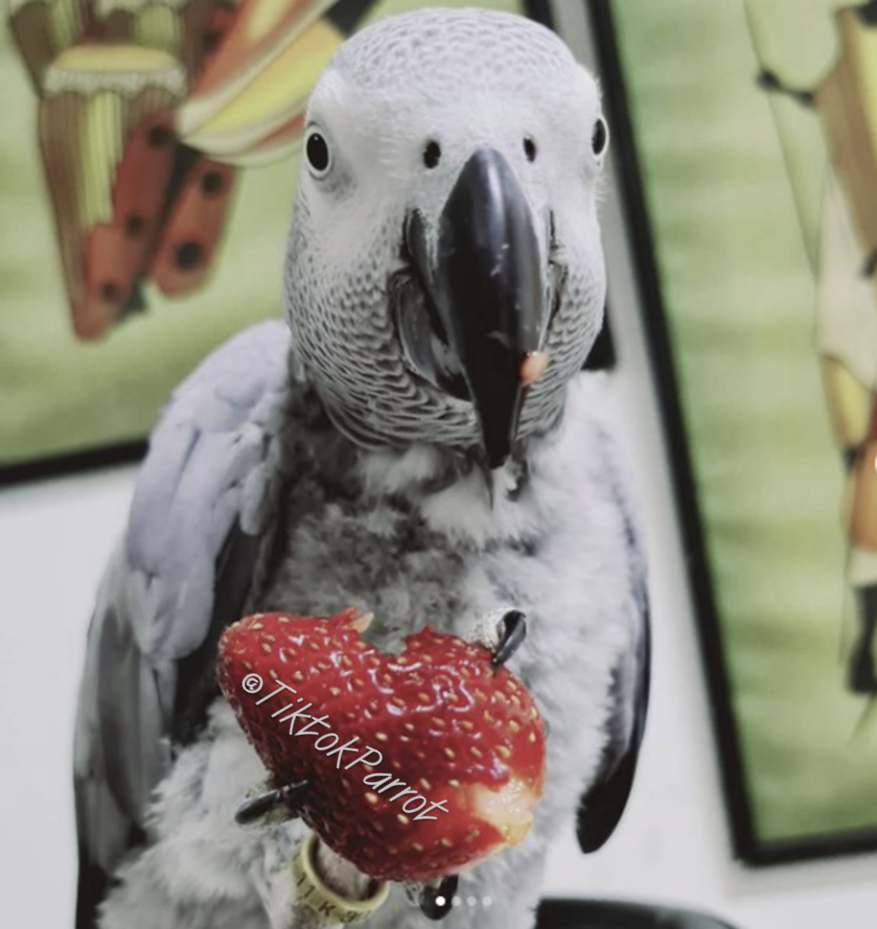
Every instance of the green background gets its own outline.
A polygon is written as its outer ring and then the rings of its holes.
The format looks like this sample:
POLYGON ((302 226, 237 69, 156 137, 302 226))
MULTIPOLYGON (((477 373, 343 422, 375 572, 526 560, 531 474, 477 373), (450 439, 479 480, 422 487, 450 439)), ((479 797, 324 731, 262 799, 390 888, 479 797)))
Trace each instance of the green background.
MULTIPOLYGON (((793 170, 807 236, 803 236, 769 99, 754 84, 758 68, 742 2, 622 0, 613 4, 657 252, 670 333, 720 617, 720 626, 758 840, 777 840, 877 825, 877 735, 872 724, 853 737, 866 703, 845 693, 841 663, 845 546, 839 517, 843 480, 841 463, 833 445, 813 340, 814 284, 805 244, 815 228, 825 153, 816 116, 790 103, 781 105, 779 120, 796 152, 793 170)), ((768 48, 772 66, 791 64, 785 78, 810 87, 834 58, 834 28, 825 3, 756 3, 771 16, 787 16, 788 37, 768 48)))
MULTIPOLYGON (((146 436, 170 390, 213 348, 251 322, 281 313, 282 258, 297 165, 295 159, 238 172, 236 195, 222 248, 218 251, 209 285, 192 295, 166 300, 154 287, 146 287, 148 311, 112 329, 101 341, 86 343, 74 338, 62 284, 49 205, 45 192, 36 131, 37 99, 6 28, 0 28, 0 81, 3 117, 0 127, 0 465, 29 461, 52 455, 109 446, 146 436)), ((518 0, 450 0, 429 6, 485 6, 517 13, 523 6, 518 0)), ((371 19, 428 5, 420 0, 387 0, 377 3, 371 19)))

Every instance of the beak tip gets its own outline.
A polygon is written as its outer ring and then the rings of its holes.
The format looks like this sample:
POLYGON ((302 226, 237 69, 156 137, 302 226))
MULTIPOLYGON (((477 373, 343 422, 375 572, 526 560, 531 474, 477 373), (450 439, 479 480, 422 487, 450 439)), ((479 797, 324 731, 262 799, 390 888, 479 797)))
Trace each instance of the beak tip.
POLYGON ((521 364, 520 371, 520 381, 523 386, 529 386, 539 379, 547 368, 549 363, 549 357, 546 352, 538 351, 534 351, 526 354, 521 364))
POLYGON ((369 627, 374 618, 374 613, 369 611, 365 613, 361 613, 351 620, 350 626, 362 635, 369 627))

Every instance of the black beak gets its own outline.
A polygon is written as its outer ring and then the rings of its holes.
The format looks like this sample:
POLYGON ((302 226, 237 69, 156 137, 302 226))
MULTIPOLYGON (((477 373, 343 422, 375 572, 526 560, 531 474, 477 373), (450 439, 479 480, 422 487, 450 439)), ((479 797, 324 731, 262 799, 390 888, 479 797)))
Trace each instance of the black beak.
MULTIPOLYGON (((434 259, 430 261, 420 214, 410 214, 406 230, 408 250, 429 293, 438 338, 450 349, 454 363, 431 364, 438 381, 453 394, 471 399, 478 415, 488 467, 497 468, 509 458, 516 435, 521 408, 531 376, 528 359, 537 358, 545 317, 546 289, 538 241, 526 196, 506 159, 494 149, 482 148, 473 153, 462 169, 441 213, 434 259)), ((423 358, 426 341, 421 337, 413 353, 423 358)))

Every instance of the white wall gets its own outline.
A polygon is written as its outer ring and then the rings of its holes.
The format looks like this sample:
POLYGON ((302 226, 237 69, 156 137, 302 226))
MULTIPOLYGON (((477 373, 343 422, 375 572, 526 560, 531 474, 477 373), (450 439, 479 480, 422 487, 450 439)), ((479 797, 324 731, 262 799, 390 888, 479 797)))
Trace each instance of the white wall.
POLYGON ((133 468, 123 469, 2 490, 0 496, 0 720, 0 895, 8 907, 0 925, 25 929, 64 929, 72 925, 75 873, 75 835, 72 799, 72 741, 74 709, 89 615, 101 569, 124 522, 131 491, 133 468))

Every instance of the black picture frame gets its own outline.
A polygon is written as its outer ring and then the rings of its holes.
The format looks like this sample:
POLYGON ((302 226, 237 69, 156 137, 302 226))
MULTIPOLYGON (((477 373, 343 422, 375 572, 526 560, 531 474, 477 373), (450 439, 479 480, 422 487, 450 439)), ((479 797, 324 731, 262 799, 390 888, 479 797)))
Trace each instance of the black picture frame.
POLYGON ((671 468, 675 506, 683 544, 683 556, 691 596, 696 612, 696 629, 710 705, 711 720, 717 751, 728 825, 734 856, 748 865, 766 866, 869 853, 877 850, 877 828, 852 829, 780 840, 762 840, 757 834, 741 748, 740 727, 733 710, 728 662, 721 643, 720 619, 702 513, 695 482, 690 440, 684 417, 660 269, 657 263, 654 232, 644 189, 637 135, 632 117, 613 10, 614 0, 584 0, 607 112, 613 132, 613 154, 620 179, 619 195, 625 220, 625 230, 633 261, 641 322, 647 340, 652 379, 658 395, 662 427, 671 468))
POLYGON ((46 480, 99 469, 136 463, 145 456, 148 444, 145 440, 118 444, 25 462, 0 466, 0 488, 33 481, 46 480))

